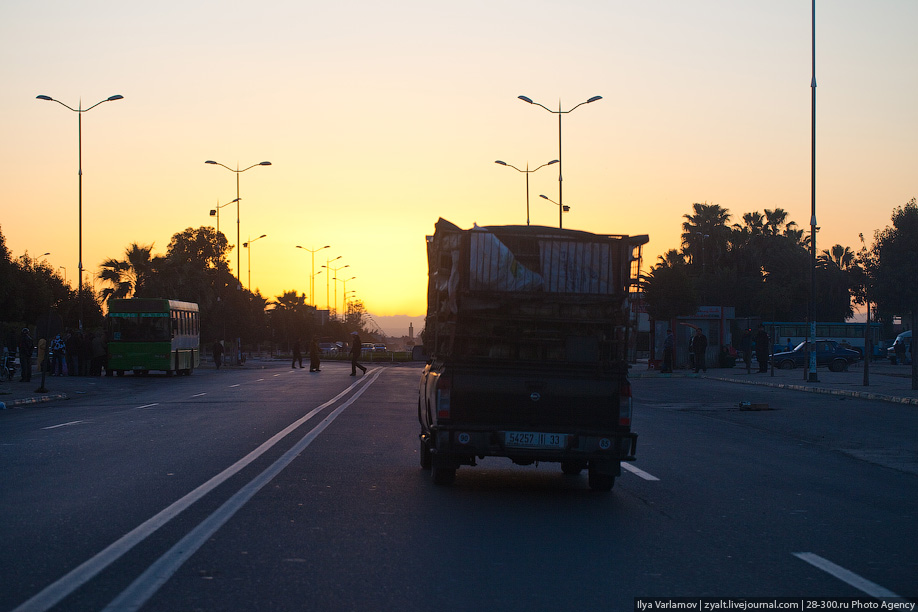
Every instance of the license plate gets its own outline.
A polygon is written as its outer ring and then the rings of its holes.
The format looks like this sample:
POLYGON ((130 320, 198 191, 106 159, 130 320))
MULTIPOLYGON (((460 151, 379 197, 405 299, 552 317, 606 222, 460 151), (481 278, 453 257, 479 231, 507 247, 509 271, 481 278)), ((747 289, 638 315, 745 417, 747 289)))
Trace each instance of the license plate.
POLYGON ((537 432, 505 432, 505 446, 517 448, 552 449, 562 449, 565 447, 567 438, 566 434, 561 434, 537 432))

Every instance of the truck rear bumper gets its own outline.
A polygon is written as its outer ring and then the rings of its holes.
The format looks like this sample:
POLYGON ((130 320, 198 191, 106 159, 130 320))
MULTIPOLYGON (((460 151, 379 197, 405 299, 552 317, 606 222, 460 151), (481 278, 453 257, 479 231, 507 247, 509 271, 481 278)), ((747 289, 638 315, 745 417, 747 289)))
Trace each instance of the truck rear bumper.
POLYGON ((437 457, 438 462, 455 465, 474 465, 475 457, 508 457, 517 463, 551 462, 612 463, 635 460, 637 434, 629 432, 602 433, 594 432, 584 432, 566 433, 464 428, 441 428, 431 433, 430 445, 431 453, 437 457))

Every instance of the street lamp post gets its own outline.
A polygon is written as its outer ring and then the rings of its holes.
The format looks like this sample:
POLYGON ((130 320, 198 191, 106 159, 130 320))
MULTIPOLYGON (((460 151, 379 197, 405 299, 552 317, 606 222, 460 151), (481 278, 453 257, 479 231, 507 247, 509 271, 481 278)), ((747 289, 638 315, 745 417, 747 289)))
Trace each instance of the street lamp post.
POLYGON ((254 239, 250 239, 241 246, 248 249, 248 289, 251 293, 251 244, 256 241, 266 237, 264 234, 254 239))
POLYGON ((526 177, 526 197, 527 225, 530 225, 529 187, 529 174, 535 172, 545 166, 560 163, 557 159, 546 163, 530 171, 527 161, 526 170, 522 170, 512 165, 497 159, 494 163, 512 168, 520 172, 525 173, 526 177))
POLYGON ((216 216, 216 230, 218 234, 220 232, 219 219, 219 210, 223 207, 227 206, 230 204, 238 202, 241 199, 237 197, 236 199, 232 200, 221 205, 218 200, 218 202, 215 209, 210 209, 210 216, 216 216))
POLYGON ((63 269, 64 271, 64 282, 66 283, 67 276, 66 267, 67 266, 59 266, 59 269, 63 269))
MULTIPOLYGON (((353 276, 346 279, 341 279, 335 278, 334 280, 337 282, 342 282, 343 286, 343 306, 345 313, 344 319, 346 322, 348 313, 347 304, 347 294, 346 283, 357 278, 353 276)), ((336 294, 337 297, 337 291, 336 294)))
MULTIPOLYGON (((594 96, 585 101, 580 103, 566 111, 561 110, 559 99, 559 109, 555 111, 525 96, 522 95, 517 97, 525 102, 539 106, 551 113, 558 115, 558 125, 559 147, 558 163, 559 167, 559 202, 563 203, 563 191, 562 186, 563 182, 562 175, 562 166, 561 162, 562 156, 562 124, 561 120, 563 114, 568 114, 580 106, 600 100, 602 96, 594 96)), ((561 224, 560 218, 563 208, 559 212, 559 228, 561 224)))
POLYGON ((316 306, 314 287, 314 279, 316 275, 315 270, 315 252, 331 247, 328 245, 314 249, 310 249, 296 244, 296 248, 304 250, 311 253, 312 265, 310 279, 310 297, 312 301, 312 305, 316 306))
POLYGON ((540 197, 554 204, 559 206, 559 229, 563 228, 562 218, 561 215, 565 212, 570 212, 570 206, 562 205, 558 202, 552 200, 546 196, 540 193, 540 197))
POLYGON ((221 163, 211 160, 206 160, 205 164, 217 165, 221 166, 230 171, 236 173, 236 191, 237 217, 237 281, 239 280, 241 265, 241 254, 238 246, 241 240, 240 235, 240 208, 239 203, 240 199, 239 174, 257 166, 268 166, 272 165, 270 161, 265 161, 255 164, 243 169, 238 169, 238 164, 236 169, 231 168, 221 163))
MULTIPOLYGON (((338 271, 345 268, 350 267, 348 263, 346 265, 338 267, 333 267, 326 265, 327 270, 331 272, 327 277, 327 281, 330 276, 331 280, 338 280, 337 277, 338 271)), ((337 288, 335 285, 335 291, 333 299, 334 301, 334 311, 337 319, 337 288)), ((339 259, 342 257, 340 256, 334 259, 339 259)))
POLYGON ((78 326, 79 330, 83 330, 82 315, 83 311, 82 278, 83 267, 82 260, 82 169, 81 121, 82 114, 105 102, 123 99, 123 95, 113 95, 85 109, 82 108, 81 100, 77 108, 73 108, 66 104, 47 95, 38 95, 37 99, 56 102, 61 105, 70 110, 77 113, 78 119, 78 235, 78 255, 79 259, 78 266, 79 273, 78 294, 78 326))
POLYGON ((811 97, 811 216, 810 224, 811 228, 810 240, 811 258, 811 287, 809 315, 810 317, 808 335, 809 358, 808 362, 809 382, 818 382, 816 367, 815 337, 816 333, 816 239, 817 228, 816 213, 816 64, 815 41, 815 0, 812 0, 812 60, 811 97))

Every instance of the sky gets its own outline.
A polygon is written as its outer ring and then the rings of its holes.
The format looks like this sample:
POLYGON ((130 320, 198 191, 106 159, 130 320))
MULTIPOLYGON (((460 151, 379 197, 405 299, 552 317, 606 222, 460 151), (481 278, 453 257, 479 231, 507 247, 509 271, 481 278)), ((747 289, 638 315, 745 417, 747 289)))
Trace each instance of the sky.
MULTIPOLYGON (((256 5, 234 1, 165 0, 161 2, 6 0, 0 5, 0 198, 0 227, 12 255, 41 256, 75 284, 78 266, 78 114, 37 94, 83 109, 116 94, 125 96, 82 113, 82 208, 83 268, 89 282, 105 258, 120 258, 134 241, 164 255, 173 233, 217 223, 208 211, 237 197, 235 173, 205 160, 240 169, 268 161, 239 174, 241 243, 266 234, 240 253, 241 282, 269 298, 293 289, 320 307, 342 305, 344 284, 390 336, 421 331, 426 304, 426 239, 440 216, 462 227, 526 223, 526 175, 494 161, 532 169, 559 157, 558 115, 517 99, 522 94, 554 110, 567 111, 597 94, 602 98, 562 117, 564 227, 601 233, 650 235, 643 264, 648 269, 664 251, 680 246, 681 222, 696 201, 722 205, 740 222, 742 213, 782 207, 797 224, 809 228, 811 203, 812 2, 805 0, 578 0, 574 2, 469 0, 459 3, 412 0, 332 2, 266 0, 256 5), (311 254, 296 245, 316 250, 316 272, 333 257, 339 283, 315 276, 315 296, 310 296, 311 254)), ((817 153, 817 249, 840 244, 856 249, 889 223, 892 210, 918 195, 918 49, 916 0, 817 0, 816 7, 817 153)), ((559 202, 558 164, 529 173, 530 223, 557 226, 559 202)), ((236 245, 236 204, 220 209, 220 230, 236 245)), ((228 255, 236 273, 237 250, 228 255)))

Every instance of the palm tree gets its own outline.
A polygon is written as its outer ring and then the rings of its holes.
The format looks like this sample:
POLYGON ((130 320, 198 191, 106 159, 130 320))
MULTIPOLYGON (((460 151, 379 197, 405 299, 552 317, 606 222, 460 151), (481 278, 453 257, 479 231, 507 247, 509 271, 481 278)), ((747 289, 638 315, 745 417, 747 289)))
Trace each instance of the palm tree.
POLYGON ((694 263, 696 255, 700 261, 703 257, 709 259, 713 265, 718 261, 725 250, 730 230, 727 225, 731 215, 728 210, 717 204, 693 203, 693 214, 683 215, 686 220, 682 225, 683 231, 682 237, 683 253, 691 258, 694 263), (705 257, 705 251, 711 254, 705 257))
POLYGON ((104 288, 101 293, 102 301, 106 302, 110 299, 128 298, 134 296, 152 276, 153 269, 152 260, 152 253, 153 245, 140 245, 133 243, 125 250, 125 260, 106 259, 101 265, 100 279, 113 286, 104 288))
POLYGON ((765 209, 765 233, 772 236, 777 236, 782 234, 782 227, 786 224, 788 213, 779 207, 773 210, 765 209))
POLYGON ((829 250, 823 250, 817 259, 824 265, 834 264, 835 267, 840 270, 849 270, 855 264, 856 254, 848 247, 837 244, 829 250))

